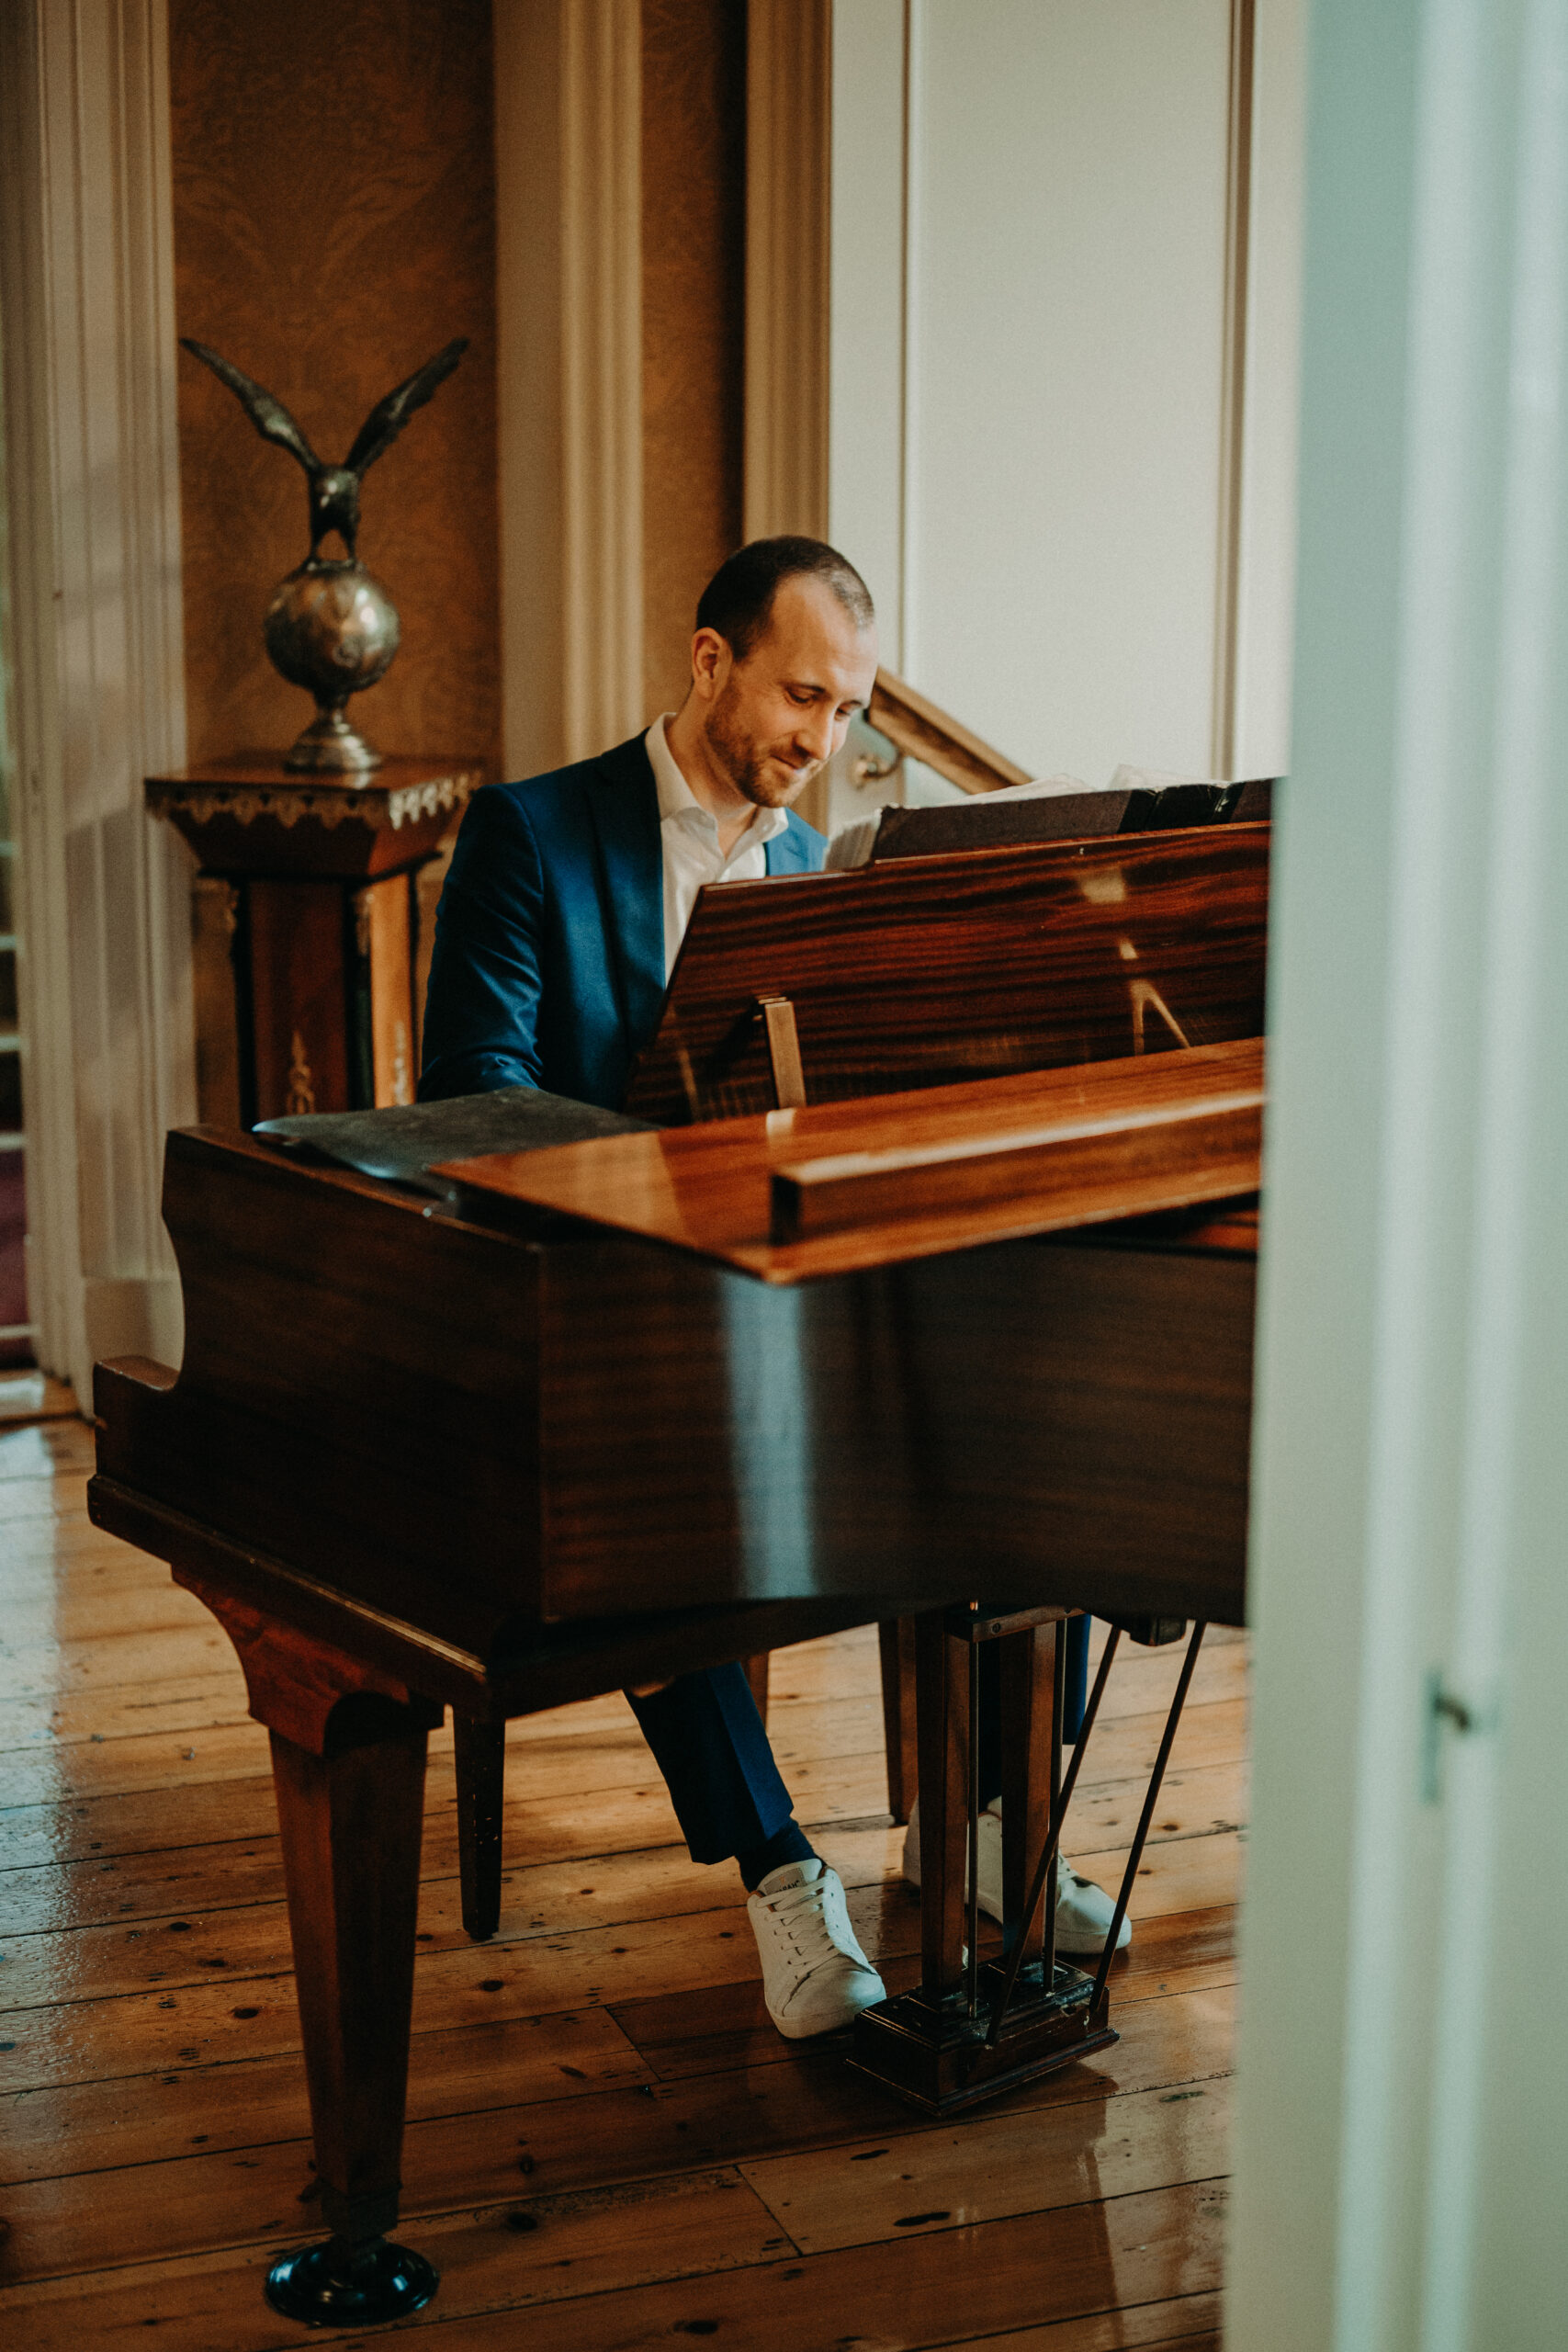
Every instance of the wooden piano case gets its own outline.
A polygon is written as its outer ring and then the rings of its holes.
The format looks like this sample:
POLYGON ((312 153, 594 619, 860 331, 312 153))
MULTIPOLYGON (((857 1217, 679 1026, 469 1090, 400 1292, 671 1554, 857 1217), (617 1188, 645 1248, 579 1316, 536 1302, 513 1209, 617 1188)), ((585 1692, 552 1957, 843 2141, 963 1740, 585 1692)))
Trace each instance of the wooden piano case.
MULTIPOLYGON (((186 1297, 186 1357, 176 1383, 106 1367, 99 1494, 152 1532, 152 1505, 323 1578, 368 1607, 420 1622, 479 1657, 539 1623, 796 1596, 855 1600, 873 1615, 969 1590, 1021 1601, 1037 1596, 1042 1572, 1105 1612, 1156 1609, 1173 1579, 1209 1617, 1240 1616, 1253 1288, 1251 1258, 1184 1246, 1133 1246, 1120 1230, 1055 1241, 1037 1234, 840 1267, 836 1239, 773 1249, 761 1185, 755 1212, 774 1279, 699 1248, 656 1244, 535 1204, 510 1230, 440 1214, 385 1183, 288 1161, 253 1139, 172 1136, 164 1202, 186 1297)), ((732 1144, 795 1158, 843 1137, 843 1118, 807 1112, 725 1128, 732 1144)), ((631 1136, 529 1156, 517 1165, 536 1188, 586 1150, 626 1201, 615 1146, 641 1146, 667 1177, 685 1137, 631 1136)), ((896 1219, 882 1248, 910 1248, 896 1219)))
MULTIPOLYGON (((834 1217, 822 1161, 907 1148, 950 1084, 998 1119, 1005 1159, 1021 1118, 1087 1129, 1080 1095, 1105 1062, 1256 1101, 1260 1070, 1224 1057, 1261 1031, 1268 829, 1002 849, 705 894, 630 1107, 677 1122, 723 1113, 725 1126, 641 1137, 660 1220, 626 1216, 624 1170, 606 1146, 531 1154, 526 1181, 463 1170, 457 1212, 384 1182, 290 1161, 258 1140, 200 1131, 170 1138, 164 1207, 185 1287, 187 1345, 180 1375, 138 1362, 99 1368, 94 1519, 168 1561, 231 1632, 274 1750, 327 2243, 274 2274, 288 2309, 355 2320, 418 2307, 434 2277, 383 2237, 396 2212, 425 1732, 447 1702, 470 1724, 894 1612, 983 1599, 1053 1619, 1065 1608, 1241 1617, 1253 1272, 1244 1227, 1116 1223, 1255 1188, 1257 1153, 1213 1127, 1201 1148, 1155 1116, 1174 1192, 1142 1184, 1136 1160, 1085 1187, 1043 1176, 1021 1221, 971 1199, 949 1166, 940 1214, 834 1217), (596 1211, 572 1191, 575 1150, 618 1172, 596 1211), (793 1034, 800 1090, 780 1115, 780 1045, 793 1034), (778 1238, 774 1194, 782 1182, 808 1227, 778 1238), (724 1158, 743 1147, 751 1189, 728 1182, 724 1158), (705 1234, 700 1200, 730 1204, 705 1234)), ((951 1854, 927 1876, 933 2002, 948 2002, 960 1931, 951 1854)), ((960 1718, 950 1659, 927 1652, 942 1754, 960 1718)))

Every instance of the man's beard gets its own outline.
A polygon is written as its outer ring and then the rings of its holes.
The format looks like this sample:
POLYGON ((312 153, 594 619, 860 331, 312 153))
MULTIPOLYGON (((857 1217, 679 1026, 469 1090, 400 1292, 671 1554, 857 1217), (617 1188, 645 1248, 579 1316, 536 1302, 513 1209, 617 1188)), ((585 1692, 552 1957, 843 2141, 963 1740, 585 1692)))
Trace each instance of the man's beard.
POLYGON ((739 698, 733 676, 727 681, 708 715, 705 730, 711 748, 731 784, 748 801, 760 808, 786 807, 816 772, 819 763, 812 762, 800 768, 792 767, 784 755, 791 747, 786 743, 762 745, 746 732, 735 711, 739 698), (780 760, 785 771, 783 775, 768 768, 771 758, 780 760))

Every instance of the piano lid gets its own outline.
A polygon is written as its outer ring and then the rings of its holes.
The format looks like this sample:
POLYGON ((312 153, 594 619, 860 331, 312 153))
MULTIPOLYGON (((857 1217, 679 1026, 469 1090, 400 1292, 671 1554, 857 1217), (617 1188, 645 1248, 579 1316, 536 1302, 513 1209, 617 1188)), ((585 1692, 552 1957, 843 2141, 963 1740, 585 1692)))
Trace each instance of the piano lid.
POLYGON ((1247 1195, 1259 1186, 1264 1041, 1251 1040, 757 1115, 519 1155, 502 1154, 446 1164, 434 1173, 465 1190, 528 1212, 549 1212, 721 1261, 772 1284, 792 1284, 980 1245, 1247 1195))

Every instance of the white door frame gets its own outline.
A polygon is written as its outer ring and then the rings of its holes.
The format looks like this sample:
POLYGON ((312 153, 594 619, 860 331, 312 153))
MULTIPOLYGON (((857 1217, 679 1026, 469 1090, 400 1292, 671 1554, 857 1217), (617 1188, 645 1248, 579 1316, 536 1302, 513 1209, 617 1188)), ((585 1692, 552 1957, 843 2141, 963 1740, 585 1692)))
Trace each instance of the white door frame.
POLYGON ((1257 1680, 1235 2202, 1225 2345, 1246 2352, 1541 2352, 1568 2344, 1561 2233, 1568 2187, 1568 2039, 1557 1968, 1568 1939, 1568 1809, 1562 1801, 1563 1679, 1568 1668, 1568 1241, 1562 1204, 1568 1150, 1568 16, 1555 0, 1320 0, 1312 15, 1294 753, 1279 845, 1271 938, 1270 1092, 1251 1581, 1257 1680))

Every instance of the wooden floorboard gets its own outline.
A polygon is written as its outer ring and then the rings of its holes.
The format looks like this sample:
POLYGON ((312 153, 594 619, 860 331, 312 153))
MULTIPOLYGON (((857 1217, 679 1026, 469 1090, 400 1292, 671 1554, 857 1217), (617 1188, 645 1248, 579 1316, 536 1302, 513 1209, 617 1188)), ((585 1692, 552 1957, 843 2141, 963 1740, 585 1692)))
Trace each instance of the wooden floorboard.
MULTIPOLYGON (((403 2233, 442 2268, 441 2294, 414 2324, 449 2350, 635 2347, 711 2335, 734 2346, 1075 2352, 1216 2346, 1235 2001, 1235 1934, 1247 1811, 1245 1643, 1216 1634, 1204 1652, 1133 1899, 1134 1945, 1112 1973, 1116 2045, 958 2122, 935 2126, 844 2071, 842 2042, 785 2044, 766 2019, 739 1881, 691 1864, 629 1712, 615 1695, 511 1727, 502 1930, 483 1948, 462 1935, 449 1734, 432 1741, 407 2136, 403 2233)), ((261 2301, 260 2277, 276 2251, 315 2233, 312 2170, 267 1753, 225 1640, 163 1568, 91 1527, 85 1511, 89 1431, 60 1417, 0 1430, 0 2332, 35 2351, 157 2341, 164 2352, 252 2352, 304 2340, 261 2301)), ((874 1631, 865 1628, 775 1658, 771 1730, 801 1818, 844 1875, 858 1931, 894 1990, 916 1981, 919 1917, 886 1810, 874 1631)), ((1068 1831, 1068 1852, 1104 1883, 1121 1871, 1179 1658, 1134 1652, 1119 1661, 1068 1831)))

